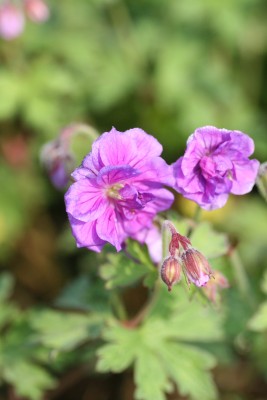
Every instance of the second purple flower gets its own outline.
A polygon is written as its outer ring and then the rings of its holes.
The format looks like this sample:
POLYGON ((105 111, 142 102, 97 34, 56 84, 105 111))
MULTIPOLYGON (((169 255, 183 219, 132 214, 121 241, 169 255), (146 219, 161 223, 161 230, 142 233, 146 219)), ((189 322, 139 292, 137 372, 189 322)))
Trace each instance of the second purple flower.
POLYGON ((251 191, 256 179, 259 166, 259 162, 255 159, 250 160, 248 157, 254 152, 254 142, 248 135, 236 130, 232 131, 211 126, 206 126, 198 129, 188 139, 186 152, 174 165, 174 172, 176 179, 175 189, 185 197, 196 202, 203 208, 207 210, 213 210, 224 206, 230 193, 238 195, 242 195, 251 191))
POLYGON ((108 242, 115 246, 118 252, 122 248, 122 244, 127 237, 138 239, 141 231, 151 229, 153 219, 158 212, 168 209, 173 201, 173 194, 163 188, 164 184, 173 186, 173 178, 171 169, 160 156, 163 148, 156 139, 137 127, 121 133, 114 128, 109 132, 104 133, 93 144, 91 153, 86 156, 80 167, 76 169, 72 175, 76 182, 71 185, 65 196, 66 207, 72 229, 73 234, 79 247, 86 247, 97 252, 101 251, 102 247, 108 242))

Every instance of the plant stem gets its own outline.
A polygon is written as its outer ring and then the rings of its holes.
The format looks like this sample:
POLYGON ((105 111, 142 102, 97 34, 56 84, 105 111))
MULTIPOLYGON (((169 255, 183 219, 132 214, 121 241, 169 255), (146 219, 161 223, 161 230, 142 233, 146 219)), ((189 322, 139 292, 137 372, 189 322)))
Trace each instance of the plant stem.
POLYGON ((111 297, 110 299, 112 308, 113 308, 115 313, 119 320, 123 321, 127 320, 127 314, 124 306, 118 293, 119 292, 114 291, 111 293, 111 297))
POLYGON ((186 236, 189 237, 192 235, 194 229, 194 225, 200 221, 201 214, 202 210, 200 206, 198 204, 197 207, 196 207, 192 218, 193 222, 193 223, 188 229, 186 236))
POLYGON ((250 305, 252 307, 254 307, 255 303, 255 299, 248 278, 242 261, 237 250, 235 249, 230 252, 229 257, 231 262, 234 269, 236 279, 240 292, 244 297, 250 305))
POLYGON ((135 317, 125 323, 125 325, 129 328, 134 328, 140 325, 141 323, 150 312, 152 310, 158 299, 159 294, 161 285, 160 286, 160 281, 158 280, 155 285, 154 290, 149 300, 148 301, 135 317))

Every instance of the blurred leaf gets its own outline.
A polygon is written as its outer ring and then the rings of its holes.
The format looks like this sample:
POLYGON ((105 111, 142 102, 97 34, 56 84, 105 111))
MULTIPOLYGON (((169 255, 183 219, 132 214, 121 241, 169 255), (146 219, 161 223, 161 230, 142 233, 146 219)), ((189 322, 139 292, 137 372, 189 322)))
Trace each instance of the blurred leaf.
POLYGON ((194 247, 203 253, 208 259, 213 258, 219 257, 226 254, 229 246, 226 234, 216 232, 208 222, 204 222, 199 224, 198 224, 194 230, 190 239, 192 243, 193 247, 194 247))
POLYGON ((208 371, 209 369, 214 367, 216 363, 215 358, 210 354, 205 351, 196 348, 192 346, 186 346, 175 343, 166 343, 162 350, 162 358, 169 375, 177 385, 181 394, 186 396, 188 395, 195 400, 215 400, 218 396, 217 391, 211 375, 208 371))
POLYGON ((29 362, 21 360, 12 364, 5 366, 3 378, 4 376, 5 380, 15 387, 16 393, 20 396, 26 397, 32 400, 41 400, 43 397, 43 391, 54 388, 56 383, 54 379, 42 368, 29 362))
POLYGON ((28 314, 25 315, 17 316, 17 320, 6 330, 1 338, 0 355, 0 377, 9 383, 14 386, 15 390, 19 396, 24 396, 32 400, 41 400, 43 397, 43 391, 55 387, 55 379, 47 372, 45 368, 38 365, 33 360, 38 361, 38 346, 32 334, 32 330, 27 320, 28 314))
POLYGON ((217 392, 208 369, 215 367, 215 358, 208 352, 188 342, 213 342, 221 340, 223 335, 221 329, 222 316, 209 307, 204 307, 196 302, 189 302, 187 296, 181 289, 173 297, 165 290, 161 290, 154 309, 148 318, 141 326, 128 328, 118 324, 113 320, 103 332, 103 338, 107 343, 98 350, 98 360, 97 369, 101 372, 121 372, 133 364, 136 384, 136 398, 140 400, 165 399, 164 392, 170 392, 172 387, 171 382, 175 382, 181 394, 186 395, 195 400, 216 400, 217 392), (169 302, 163 301, 168 297, 169 302), (162 313, 164 308, 164 320, 162 313))
POLYGON ((266 330, 267 328, 267 302, 265 302, 261 304, 258 310, 255 315, 251 318, 248 324, 249 328, 254 331, 260 332, 266 330))
POLYGON ((2 302, 8 299, 12 292, 14 284, 14 281, 12 275, 7 273, 2 273, 0 276, 0 302, 2 302))
POLYGON ((100 268, 100 274, 102 278, 106 280, 106 287, 110 289, 118 287, 122 287, 132 285, 142 278, 146 278, 144 282, 147 286, 152 287, 158 277, 158 270, 148 257, 146 247, 138 244, 137 242, 129 241, 126 252, 129 254, 129 258, 124 252, 113 254, 111 253, 107 255, 107 260, 100 268))
POLYGON ((100 316, 91 314, 83 315, 71 313, 66 313, 46 310, 35 313, 31 319, 31 327, 39 334, 35 336, 43 345, 53 349, 67 351, 87 340, 97 338, 102 330, 103 318, 100 316))
POLYGON ((156 354, 152 351, 146 350, 141 347, 137 353, 134 375, 136 386, 135 398, 139 400, 165 400, 166 398, 165 392, 171 392, 172 386, 169 380, 168 373, 165 366, 162 362, 161 356, 160 358, 158 354, 156 354))
POLYGON ((104 312, 108 310, 108 295, 104 289, 102 282, 97 281, 93 281, 87 276, 80 276, 66 287, 64 289, 57 298, 55 302, 56 306, 68 308, 72 309, 85 310, 89 310, 101 312, 104 312))

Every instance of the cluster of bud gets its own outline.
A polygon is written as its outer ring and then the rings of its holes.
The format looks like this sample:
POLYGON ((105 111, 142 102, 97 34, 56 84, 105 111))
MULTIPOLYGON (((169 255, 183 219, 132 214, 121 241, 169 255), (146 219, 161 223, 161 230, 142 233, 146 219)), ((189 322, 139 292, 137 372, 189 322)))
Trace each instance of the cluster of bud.
POLYGON ((187 284, 192 283, 198 287, 204 287, 206 296, 212 301, 215 302, 217 295, 217 288, 225 288, 229 286, 226 278, 221 273, 217 271, 213 273, 208 261, 204 255, 193 247, 189 239, 185 236, 183 236, 177 232, 173 224, 169 221, 165 221, 163 225, 163 229, 166 228, 171 232, 171 238, 168 249, 169 249, 169 254, 163 262, 160 272, 161 278, 167 286, 169 291, 171 291, 173 285, 180 281, 182 272, 184 273, 187 284), (210 280, 211 277, 215 279, 210 280))

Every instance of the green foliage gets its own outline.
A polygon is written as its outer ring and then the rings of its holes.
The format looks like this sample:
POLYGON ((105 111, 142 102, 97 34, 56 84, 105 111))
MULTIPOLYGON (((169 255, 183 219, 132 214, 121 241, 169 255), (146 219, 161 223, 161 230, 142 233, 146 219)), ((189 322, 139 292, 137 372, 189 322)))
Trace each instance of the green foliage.
POLYGON ((122 252, 118 254, 111 253, 107 254, 107 260, 100 268, 100 274, 103 279, 106 280, 106 288, 110 289, 132 285, 142 278, 144 279, 144 284, 149 287, 153 287, 154 284, 158 277, 158 271, 156 266, 151 261, 144 247, 133 241, 128 241, 126 253, 122 252))
POLYGON ((89 276, 81 275, 64 288, 55 301, 55 304, 60 307, 67 309, 89 311, 94 311, 100 313, 105 313, 109 312, 108 301, 108 295, 104 289, 102 281, 90 279, 89 276))
POLYGON ((19 315, 19 310, 13 305, 9 305, 6 301, 13 288, 12 281, 8 275, 3 275, 0 281, 0 304, 1 310, 7 310, 1 313, 0 322, 1 345, 0 348, 0 379, 4 380, 15 387, 16 393, 20 396, 26 397, 32 400, 41 400, 43 397, 43 392, 56 386, 56 382, 47 369, 39 364, 38 355, 40 348, 34 337, 32 328, 29 321, 28 315, 23 316, 19 315))
MULTIPOLYGON (((52 371, 57 369, 57 365, 61 365, 61 369, 68 364, 68 354, 85 343, 90 347, 94 355, 94 347, 90 346, 101 334, 104 320, 102 316, 97 314, 82 314, 45 309, 37 309, 21 314, 15 305, 7 302, 13 288, 13 283, 10 275, 2 274, 0 281, 0 332, 1 336, 0 357, 0 378, 14 387, 17 394, 31 400, 42 400, 44 391, 54 388, 57 383, 52 371), (52 354, 56 354, 61 360, 54 360, 52 354), (66 360, 60 356, 66 352, 66 360)), ((69 362, 76 362, 78 358, 74 356, 69 362)), ((88 353, 88 348, 84 353, 88 353)))
MULTIPOLYGON (((254 316, 250 319, 249 324, 249 328, 254 331, 259 332, 266 331, 267 329, 267 301, 264 301, 260 306, 258 310, 254 316)), ((264 278, 262 284, 262 288, 265 294, 267 294, 267 273, 265 272, 264 278)))
POLYGON ((74 348, 84 342, 90 340, 97 338, 100 334, 103 322, 103 318, 101 316, 91 315, 82 315, 45 310, 43 311, 37 311, 31 318, 31 326, 36 333, 36 337, 41 344, 48 348, 63 351, 68 351, 74 348))
POLYGON ((214 342, 222 340, 222 332, 220 326, 222 317, 213 310, 196 302, 189 302, 187 293, 185 293, 181 287, 170 295, 166 290, 161 289, 155 307, 146 321, 138 327, 132 327, 111 321, 104 332, 104 338, 107 343, 98 351, 98 360, 97 369, 102 372, 120 372, 133 365, 135 373, 136 391, 136 399, 145 400, 160 400, 165 398, 164 393, 172 391, 173 387, 171 382, 175 382, 181 394, 188 395, 193 399, 204 400, 213 400, 217 398, 215 386, 208 370, 216 364, 214 357, 200 346, 201 342, 214 342))

